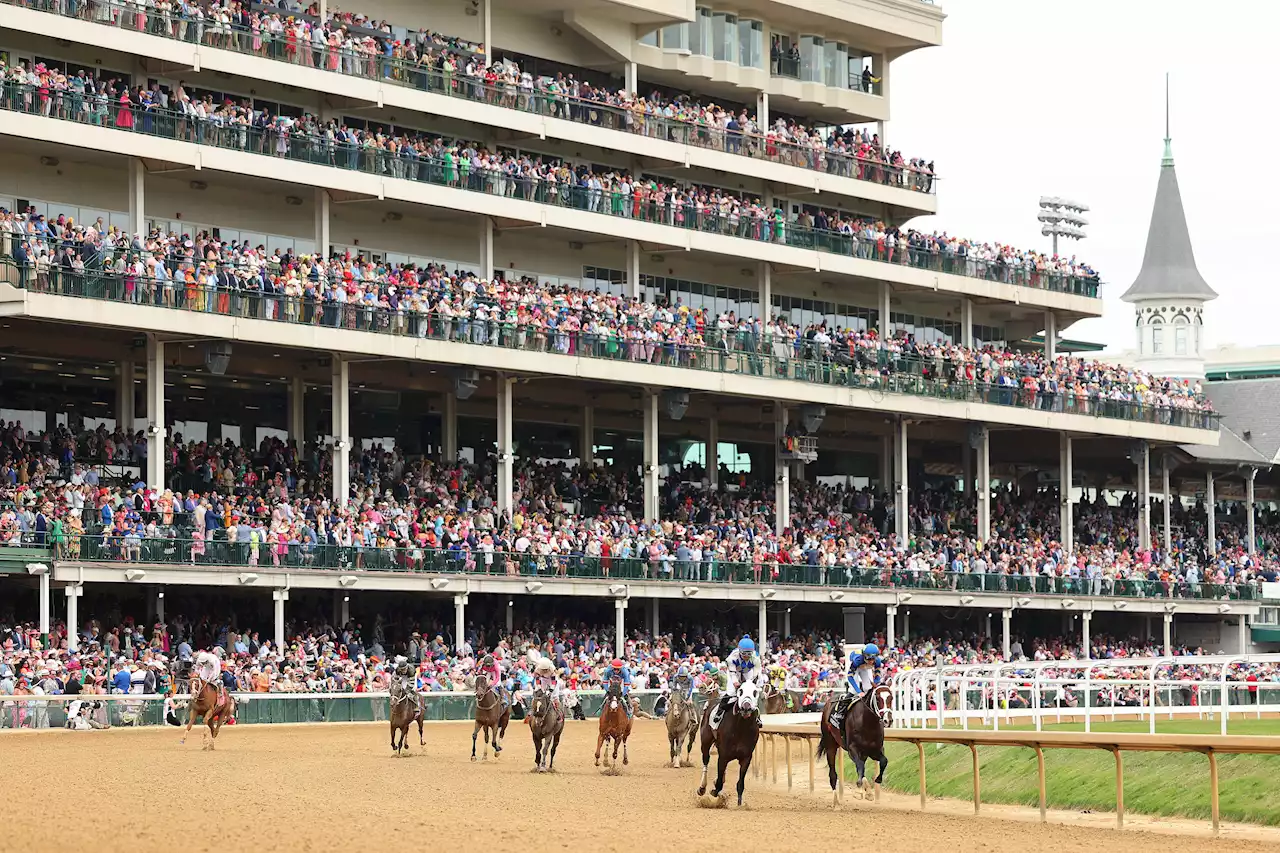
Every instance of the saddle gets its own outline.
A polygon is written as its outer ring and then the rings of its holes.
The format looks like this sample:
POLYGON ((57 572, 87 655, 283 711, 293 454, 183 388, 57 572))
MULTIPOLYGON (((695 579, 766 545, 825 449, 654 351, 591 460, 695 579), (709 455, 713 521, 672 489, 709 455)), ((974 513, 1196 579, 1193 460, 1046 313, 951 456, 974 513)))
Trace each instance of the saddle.
POLYGON ((845 717, 852 708, 854 704, 864 698, 860 695, 846 694, 838 698, 833 706, 829 719, 829 724, 838 733, 842 733, 842 725, 845 717))

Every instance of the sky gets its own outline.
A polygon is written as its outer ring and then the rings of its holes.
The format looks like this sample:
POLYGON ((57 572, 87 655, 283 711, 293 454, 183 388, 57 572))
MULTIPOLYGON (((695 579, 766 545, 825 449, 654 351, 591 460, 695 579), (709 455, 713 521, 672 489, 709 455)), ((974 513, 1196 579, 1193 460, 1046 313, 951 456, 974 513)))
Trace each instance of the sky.
POLYGON ((1140 270, 1165 138, 1165 72, 1170 73, 1173 153, 1198 267, 1220 297, 1207 307, 1206 336, 1210 346, 1280 344, 1280 211, 1280 176, 1268 151, 1280 128, 1275 103, 1280 61, 1274 37, 1280 30, 1280 3, 1264 0, 1193 3, 1188 0, 954 0, 940 3, 946 14, 942 46, 915 51, 892 63, 888 142, 906 155, 933 159, 940 178, 938 215, 914 219, 911 225, 976 239, 1045 250, 1052 246, 1036 219, 1040 196, 1060 196, 1089 205, 1085 241, 1060 241, 1060 249, 1090 263, 1101 274, 1104 317, 1078 322, 1065 335, 1104 344, 1112 351, 1135 348, 1133 308, 1119 299, 1140 270))

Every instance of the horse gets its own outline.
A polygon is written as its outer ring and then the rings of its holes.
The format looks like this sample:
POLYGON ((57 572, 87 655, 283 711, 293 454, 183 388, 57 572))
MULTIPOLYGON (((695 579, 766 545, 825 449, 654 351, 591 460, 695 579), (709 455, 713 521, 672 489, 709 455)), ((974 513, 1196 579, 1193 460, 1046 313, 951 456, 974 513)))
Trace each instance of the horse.
POLYGON ((215 682, 207 682, 198 677, 192 677, 190 681, 192 698, 188 704, 188 720, 180 743, 184 743, 197 717, 202 718, 209 731, 201 738, 208 741, 201 748, 213 751, 218 733, 222 725, 234 717, 235 701, 229 692, 221 690, 215 682))
POLYGON ((744 681, 738 688, 737 698, 723 716, 717 729, 712 729, 710 722, 715 703, 709 703, 703 710, 700 728, 702 767, 701 783, 697 791, 698 797, 706 794, 710 753, 713 746, 717 749, 717 771, 712 796, 719 800, 724 786, 726 769, 729 762, 736 760, 739 765, 739 778, 736 788, 738 806, 742 805, 746 778, 759 738, 758 712, 761 688, 755 681, 744 681))
POLYGON ((545 689, 539 688, 534 691, 531 700, 528 721, 535 749, 535 772, 554 772, 554 759, 565 724, 564 708, 557 708, 545 689))
POLYGON ((476 742, 480 731, 484 729, 485 747, 483 760, 488 760, 488 747, 492 736, 495 760, 499 756, 502 750, 501 742, 504 737, 511 715, 510 707, 504 704, 500 690, 491 685, 487 675, 479 675, 475 683, 475 727, 473 731, 473 745, 471 760, 476 761, 476 742))
POLYGON ((670 752, 670 767, 689 766, 696 733, 696 710, 692 701, 680 689, 672 690, 669 706, 665 720, 670 752), (682 747, 686 757, 681 758, 682 747))
POLYGON ((399 758, 403 749, 407 748, 407 736, 411 725, 416 721, 419 732, 421 746, 425 746, 424 729, 424 709, 422 696, 407 685, 405 681, 398 679, 391 685, 390 716, 391 747, 399 758), (399 742, 397 745, 397 733, 399 733, 399 742))
POLYGON ((615 677, 610 680, 610 685, 606 693, 599 721, 599 730, 597 746, 595 754, 595 766, 600 766, 602 749, 605 753, 605 767, 616 767, 619 748, 621 746, 624 766, 630 762, 627 752, 627 739, 630 735, 633 721, 627 714, 626 706, 621 689, 621 679, 615 677), (610 763, 607 745, 612 740, 612 766, 610 763))
POLYGON ((828 698, 821 713, 821 736, 817 751, 818 756, 826 755, 834 803, 838 802, 836 765, 842 748, 850 753, 858 772, 857 788, 869 799, 872 795, 866 777, 865 764, 868 757, 878 761, 879 771, 874 780, 875 787, 881 785, 888 762, 884 752, 884 729, 892 726, 892 691, 887 685, 878 685, 857 698, 845 714, 838 729, 831 723, 830 718, 838 698, 828 698))
POLYGON ((795 710, 793 697, 784 689, 780 689, 770 684, 763 689, 763 706, 765 714, 782 714, 791 713, 795 710))

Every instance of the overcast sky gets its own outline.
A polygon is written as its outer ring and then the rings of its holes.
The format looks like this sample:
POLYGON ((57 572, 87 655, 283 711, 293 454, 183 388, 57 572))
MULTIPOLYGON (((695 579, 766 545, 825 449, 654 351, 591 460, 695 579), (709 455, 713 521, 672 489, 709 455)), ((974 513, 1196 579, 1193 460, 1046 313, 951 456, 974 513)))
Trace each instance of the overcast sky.
POLYGON ((1040 195, 1059 195, 1090 205, 1086 240, 1059 244, 1098 268, 1103 280, 1104 318, 1074 324, 1068 335, 1125 350, 1135 346, 1132 306, 1118 300, 1140 269, 1162 152, 1164 132, 1164 73, 1171 72, 1173 153, 1199 270, 1221 297, 1207 306, 1206 334, 1211 346, 1280 344, 1280 216, 1276 209, 1280 180, 1271 151, 1280 123, 1275 117, 1280 58, 1273 39, 1280 30, 1280 3, 1264 0, 1193 3, 1188 0, 955 0, 945 3, 944 45, 911 53, 892 64, 890 143, 907 155, 934 158, 940 177, 940 215, 915 219, 913 225, 977 239, 1048 250, 1035 216, 1040 195))

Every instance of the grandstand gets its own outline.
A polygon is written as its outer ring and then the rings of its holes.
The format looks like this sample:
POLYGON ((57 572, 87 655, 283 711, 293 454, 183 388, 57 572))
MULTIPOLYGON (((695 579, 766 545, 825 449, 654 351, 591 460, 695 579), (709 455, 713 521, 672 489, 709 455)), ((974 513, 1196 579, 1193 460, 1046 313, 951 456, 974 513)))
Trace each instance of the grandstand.
POLYGON ((912 218, 935 212, 946 185, 927 153, 896 150, 890 120, 893 60, 942 42, 943 12, 930 2, 754 3, 737 14, 674 0, 440 4, 365 0, 341 10, 328 3, 0 3, 0 421, 0 591, 19 617, 37 611, 41 631, 113 612, 164 622, 167 601, 223 597, 287 645, 286 626, 320 609, 338 626, 416 601, 465 639, 470 607, 507 626, 549 608, 614 623, 613 649, 639 628, 660 636, 666 614, 721 613, 781 640, 819 624, 852 641, 878 634, 890 645, 955 612, 1009 656, 1014 634, 1067 635, 1088 655, 1095 617, 1111 633, 1234 653, 1273 647, 1274 530, 1257 502, 1275 496, 1269 460, 1228 429, 1204 389, 1203 308, 1215 295, 1196 271, 1170 149, 1163 158, 1143 271, 1124 297, 1138 309, 1140 346, 1133 366, 1098 363, 1059 349, 1063 329, 1103 312, 1099 289, 1118 286, 1084 262, 981 234, 962 240, 913 229, 912 218))

